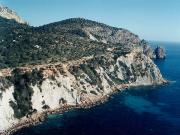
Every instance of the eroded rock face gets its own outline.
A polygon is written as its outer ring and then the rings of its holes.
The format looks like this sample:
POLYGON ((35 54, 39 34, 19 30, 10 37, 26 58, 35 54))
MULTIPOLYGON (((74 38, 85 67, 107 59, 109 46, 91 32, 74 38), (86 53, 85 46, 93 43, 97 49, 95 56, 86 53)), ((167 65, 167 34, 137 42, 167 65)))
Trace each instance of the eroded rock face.
MULTIPOLYGON (((157 84, 161 84, 165 82, 159 70, 149 57, 143 54, 141 49, 137 49, 125 54, 117 56, 113 53, 108 53, 104 55, 93 57, 79 61, 74 61, 66 63, 58 64, 51 65, 42 67, 43 66, 36 66, 32 68, 26 68, 16 69, 11 71, 11 76, 3 76, 7 83, 5 89, 1 90, 0 107, 0 115, 3 119, 3 124, 1 121, 0 126, 1 130, 5 130, 12 126, 12 124, 17 124, 21 120, 32 114, 40 113, 46 110, 51 110, 56 109, 65 105, 81 105, 81 104, 94 102, 100 100, 104 96, 109 94, 115 90, 130 86, 148 85, 157 84), (5 113, 6 110, 9 113, 5 113)), ((0 82, 4 83, 5 81, 0 82)))

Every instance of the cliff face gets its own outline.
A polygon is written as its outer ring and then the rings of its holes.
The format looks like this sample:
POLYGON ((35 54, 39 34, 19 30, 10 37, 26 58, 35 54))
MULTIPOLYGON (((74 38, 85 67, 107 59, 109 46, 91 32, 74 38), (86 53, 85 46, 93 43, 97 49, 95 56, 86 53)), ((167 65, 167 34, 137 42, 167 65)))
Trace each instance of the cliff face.
POLYGON ((47 110, 51 110, 59 108, 65 105, 81 105, 81 104, 94 102, 100 100, 102 97, 107 95, 118 89, 122 89, 129 86, 152 85, 161 84, 165 82, 159 70, 149 57, 145 56, 142 52, 142 49, 137 48, 130 52, 119 56, 118 57, 116 51, 118 50, 112 52, 108 52, 104 55, 93 57, 87 57, 76 61, 72 61, 65 63, 57 63, 52 65, 44 66, 46 65, 41 65, 33 67, 25 67, 9 70, 11 69, 1 70, 1 80, 0 84, 1 88, 0 92, 0 129, 3 130, 7 129, 13 125, 13 124, 17 124, 24 119, 28 119, 27 116, 31 116, 33 114, 37 114, 47 110))

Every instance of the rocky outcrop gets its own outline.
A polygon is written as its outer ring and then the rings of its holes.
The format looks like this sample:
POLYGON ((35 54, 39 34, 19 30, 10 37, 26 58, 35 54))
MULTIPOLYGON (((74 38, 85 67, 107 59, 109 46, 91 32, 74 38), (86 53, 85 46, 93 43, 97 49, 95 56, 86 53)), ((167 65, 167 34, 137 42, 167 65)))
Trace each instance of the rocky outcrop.
POLYGON ((17 15, 18 14, 7 7, 5 7, 1 5, 0 6, 0 16, 7 19, 12 19, 18 22, 19 23, 25 24, 28 22, 25 21, 17 15))
POLYGON ((76 61, 71 61, 67 63, 59 63, 51 65, 46 66, 44 65, 40 65, 32 67, 13 69, 9 70, 8 74, 1 69, 1 87, 5 89, 0 90, 1 94, 0 103, 0 116, 1 120, 0 123, 0 127, 1 131, 7 130, 8 128, 12 127, 25 120, 31 119, 31 116, 42 113, 48 110, 53 110, 65 106, 76 106, 84 104, 92 103, 101 100, 105 96, 109 95, 114 91, 123 89, 130 86, 151 85, 155 85, 164 83, 165 81, 156 65, 154 64, 150 58, 143 54, 141 49, 137 47, 137 49, 125 54, 117 56, 116 50, 110 53, 110 52, 100 56, 83 58, 83 59, 76 61))
POLYGON ((155 50, 154 52, 156 56, 156 59, 165 59, 166 57, 165 49, 161 47, 158 46, 155 50))
POLYGON ((101 26, 95 26, 87 27, 89 26, 84 27, 84 31, 89 35, 90 39, 107 44, 124 44, 131 46, 135 46, 133 45, 139 44, 140 40, 138 36, 125 29, 115 29, 115 28, 113 29, 109 27, 105 27, 105 28, 100 25, 101 26))
POLYGON ((152 59, 165 59, 166 55, 165 50, 164 48, 158 46, 154 49, 150 46, 148 42, 144 40, 142 40, 141 43, 140 43, 143 49, 143 52, 144 54, 152 59))

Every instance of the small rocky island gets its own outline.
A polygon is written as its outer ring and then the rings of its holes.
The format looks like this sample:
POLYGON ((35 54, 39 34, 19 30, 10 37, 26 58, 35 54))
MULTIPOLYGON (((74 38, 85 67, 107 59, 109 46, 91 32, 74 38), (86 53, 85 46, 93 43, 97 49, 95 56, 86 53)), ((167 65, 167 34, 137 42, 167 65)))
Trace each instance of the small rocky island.
POLYGON ((154 53, 155 51, 156 59, 165 59, 166 57, 165 49, 161 47, 158 46, 155 50, 154 53))
MULTIPOLYGON (((154 56, 150 47, 144 45, 139 37, 126 29, 113 27, 97 22, 81 18, 73 18, 37 27, 30 26, 24 21, 14 12, 6 7, 0 7, 0 52, 0 134, 9 134, 23 127, 40 122, 48 113, 62 112, 74 108, 88 107, 97 103, 100 103, 107 99, 113 92, 133 86, 150 85, 158 85, 166 83, 159 70, 152 60, 154 56)), ((160 47, 155 50, 156 58, 161 58, 165 57, 164 52, 160 47)))

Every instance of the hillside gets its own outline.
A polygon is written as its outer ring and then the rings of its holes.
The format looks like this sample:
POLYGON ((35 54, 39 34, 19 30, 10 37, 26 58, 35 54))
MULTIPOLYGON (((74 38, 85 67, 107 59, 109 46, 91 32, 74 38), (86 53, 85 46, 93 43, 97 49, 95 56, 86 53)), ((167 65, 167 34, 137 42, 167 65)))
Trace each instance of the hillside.
POLYGON ((50 24, 45 25, 40 27, 33 27, 15 22, 15 21, 2 18, 0 20, 0 33, 2 33, 0 37, 0 64, 1 62, 0 68, 20 66, 27 64, 48 63, 46 62, 66 61, 74 59, 78 59, 87 56, 103 54, 107 51, 108 48, 119 48, 121 52, 125 48, 129 48, 128 51, 135 46, 140 46, 140 40, 137 35, 135 35, 127 30, 118 28, 111 27, 107 25, 84 19, 80 18, 74 18, 50 24))

